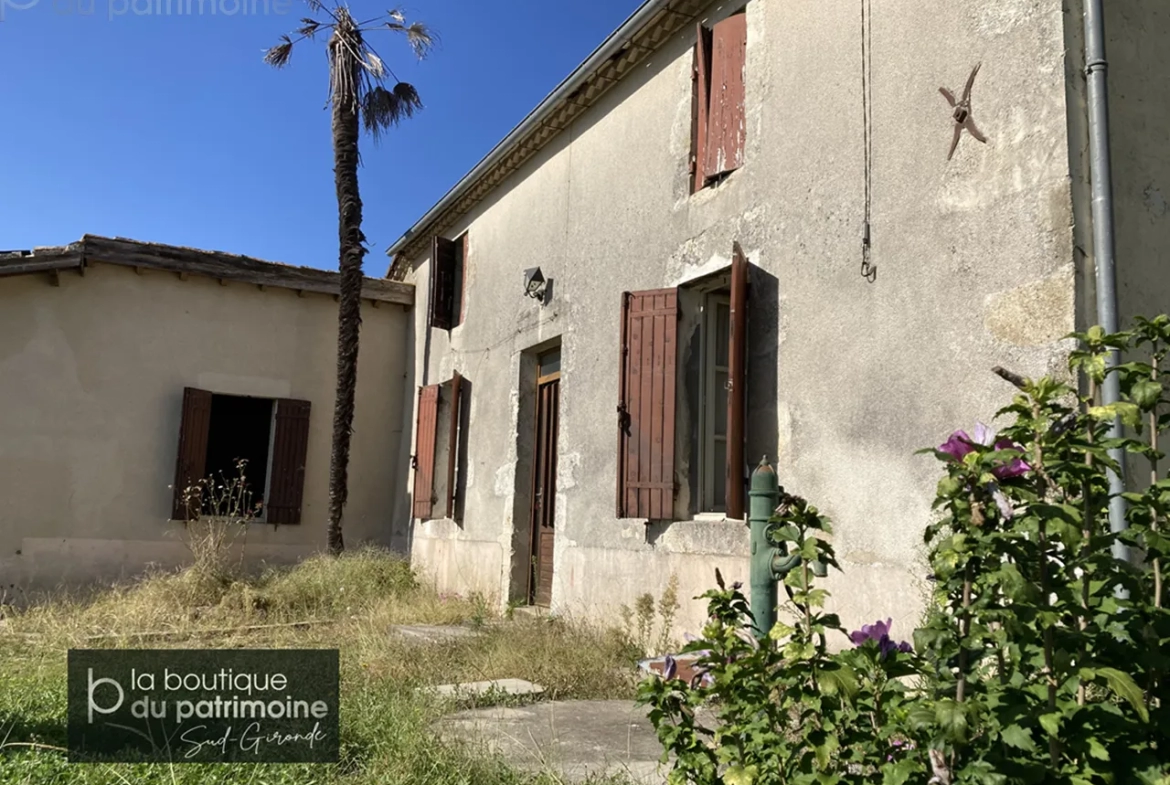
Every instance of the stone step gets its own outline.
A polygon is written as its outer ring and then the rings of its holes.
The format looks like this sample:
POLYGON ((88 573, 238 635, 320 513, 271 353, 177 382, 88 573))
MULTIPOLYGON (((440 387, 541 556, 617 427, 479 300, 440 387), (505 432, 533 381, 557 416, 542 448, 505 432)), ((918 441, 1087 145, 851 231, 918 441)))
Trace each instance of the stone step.
POLYGON ((498 679, 496 680, 449 684, 420 688, 431 691, 443 697, 462 698, 469 698, 504 695, 511 696, 539 696, 545 692, 545 687, 520 679, 498 679))

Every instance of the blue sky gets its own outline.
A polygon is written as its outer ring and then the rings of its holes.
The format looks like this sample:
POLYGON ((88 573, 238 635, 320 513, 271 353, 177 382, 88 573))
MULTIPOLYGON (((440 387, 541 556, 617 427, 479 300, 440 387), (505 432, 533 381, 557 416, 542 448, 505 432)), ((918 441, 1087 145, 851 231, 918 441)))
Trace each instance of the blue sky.
MULTIPOLYGON (((242 0, 257 13, 228 15, 241 0, 201 0, 190 0, 189 14, 161 0, 0 0, 0 100, 5 121, 0 127, 0 251, 66 243, 90 233, 228 251, 287 263, 337 269, 337 236, 324 48, 320 42, 300 44, 287 68, 280 72, 262 63, 262 52, 308 13, 301 0, 265 5, 265 0, 242 0)), ((366 274, 385 273, 384 251, 639 5, 637 0, 415 0, 404 9, 440 32, 442 45, 425 61, 417 63, 403 40, 378 32, 374 45, 399 76, 419 88, 425 111, 388 134, 378 145, 363 137, 361 183, 370 253, 366 274)), ((350 4, 358 18, 374 17, 390 4, 357 0, 350 4)))

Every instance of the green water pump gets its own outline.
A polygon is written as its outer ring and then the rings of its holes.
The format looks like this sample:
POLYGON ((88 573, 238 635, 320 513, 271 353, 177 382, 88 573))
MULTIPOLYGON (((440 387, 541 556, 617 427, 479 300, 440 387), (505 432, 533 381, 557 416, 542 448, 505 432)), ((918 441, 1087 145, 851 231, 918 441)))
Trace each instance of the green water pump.
MULTIPOLYGON (((749 494, 750 558, 750 606, 758 638, 766 637, 776 622, 778 599, 778 585, 790 572, 801 564, 800 553, 789 554, 787 544, 774 544, 769 536, 775 524, 769 522, 778 505, 782 491, 776 472, 765 455, 752 475, 749 494)), ((826 569, 819 563, 811 563, 814 573, 824 576, 826 569)))

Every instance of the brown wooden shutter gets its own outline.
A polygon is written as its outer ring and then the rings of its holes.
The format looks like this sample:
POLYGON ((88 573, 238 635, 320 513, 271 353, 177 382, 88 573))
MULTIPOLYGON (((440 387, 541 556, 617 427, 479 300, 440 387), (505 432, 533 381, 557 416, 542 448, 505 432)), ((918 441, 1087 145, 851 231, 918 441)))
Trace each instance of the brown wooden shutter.
POLYGON ((433 514, 434 497, 433 485, 439 392, 439 385, 430 385, 419 389, 414 466, 415 470, 413 500, 413 514, 416 519, 430 519, 433 514))
POLYGON ((187 506, 183 497, 186 489, 205 477, 212 397, 212 392, 194 388, 185 388, 184 390, 172 505, 172 520, 188 520, 187 506))
POLYGON ((620 369, 618 484, 617 517, 622 518, 670 519, 673 515, 677 319, 678 313, 676 288, 623 294, 622 337, 622 361, 620 369))
POLYGON ((447 510, 447 517, 456 521, 456 472, 458 452, 458 435, 460 420, 461 386, 462 375, 455 371, 451 383, 452 395, 450 428, 448 433, 449 442, 447 476, 448 503, 447 510))
POLYGON ((711 78, 707 143, 706 148, 705 177, 710 178, 732 171, 742 166, 745 139, 744 76, 746 53, 746 14, 738 13, 717 24, 712 32, 711 78))
POLYGON ((457 244, 453 241, 438 236, 434 237, 430 276, 429 323, 431 327, 450 330, 453 326, 455 275, 457 264, 457 244))
POLYGON ((276 407, 268 497, 265 501, 268 522, 279 524, 297 524, 301 522, 306 463, 307 459, 311 402, 302 400, 278 399, 275 403, 276 407))
POLYGON ((747 317, 747 277, 748 265, 739 243, 735 242, 733 246, 733 258, 731 272, 729 359, 728 422, 726 501, 726 514, 729 519, 744 520, 745 501, 744 496, 746 381, 747 317))
POLYGON ((709 139, 708 127, 709 119, 712 31, 699 23, 697 27, 694 61, 692 115, 692 150, 691 171, 693 176, 692 193, 702 189, 707 179, 705 169, 709 139))
POLYGON ((469 246, 468 233, 466 232, 462 235, 461 244, 461 268, 460 272, 461 278, 459 289, 460 295, 460 300, 458 312, 458 324, 462 324, 465 320, 467 297, 467 277, 469 262, 469 246))

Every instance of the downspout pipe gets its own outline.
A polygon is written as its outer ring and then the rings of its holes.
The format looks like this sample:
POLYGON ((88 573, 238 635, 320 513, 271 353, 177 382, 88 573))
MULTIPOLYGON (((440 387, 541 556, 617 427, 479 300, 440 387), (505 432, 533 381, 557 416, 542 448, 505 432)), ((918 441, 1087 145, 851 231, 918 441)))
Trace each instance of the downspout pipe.
MULTIPOLYGON (((1084 0, 1083 19, 1084 23, 1089 147, 1089 169, 1091 189, 1091 212, 1096 284, 1097 321, 1106 333, 1116 333, 1119 329, 1118 302, 1116 286, 1114 218, 1108 108, 1107 69, 1103 0, 1084 0)), ((1125 450, 1118 448, 1108 452, 1120 468, 1120 472, 1108 471, 1108 478, 1111 497, 1109 508, 1110 530, 1116 534, 1126 529, 1126 502, 1121 495, 1125 489, 1125 450)), ((1119 351, 1111 350, 1106 357, 1106 375, 1102 390, 1102 403, 1106 406, 1120 401, 1120 384, 1117 372, 1111 372, 1120 362, 1119 351)), ((1113 553, 1116 559, 1128 560, 1128 549, 1123 543, 1114 541, 1113 553)), ((1120 418, 1114 418, 1109 431, 1110 439, 1122 436, 1120 418)))

